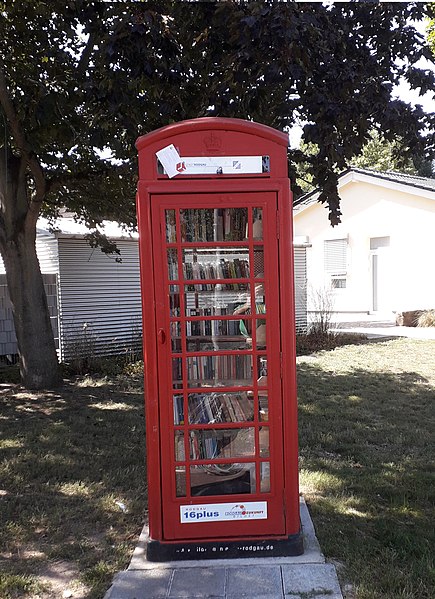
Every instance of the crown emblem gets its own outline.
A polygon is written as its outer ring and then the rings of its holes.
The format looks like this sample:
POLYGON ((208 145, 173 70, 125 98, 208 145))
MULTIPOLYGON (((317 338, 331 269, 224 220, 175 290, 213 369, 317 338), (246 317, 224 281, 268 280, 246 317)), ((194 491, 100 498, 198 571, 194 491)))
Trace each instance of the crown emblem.
POLYGON ((213 132, 210 132, 210 134, 206 136, 205 136, 203 141, 205 146, 208 151, 212 151, 217 152, 221 149, 222 144, 222 140, 220 136, 213 132))

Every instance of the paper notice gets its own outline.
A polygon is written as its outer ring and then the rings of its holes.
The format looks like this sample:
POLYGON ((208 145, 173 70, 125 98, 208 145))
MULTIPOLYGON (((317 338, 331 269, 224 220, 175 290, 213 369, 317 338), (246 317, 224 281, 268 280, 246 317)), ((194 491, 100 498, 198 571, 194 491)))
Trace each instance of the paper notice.
POLYGON ((173 144, 171 144, 155 153, 163 166, 168 177, 172 178, 183 171, 183 162, 181 158, 173 144))

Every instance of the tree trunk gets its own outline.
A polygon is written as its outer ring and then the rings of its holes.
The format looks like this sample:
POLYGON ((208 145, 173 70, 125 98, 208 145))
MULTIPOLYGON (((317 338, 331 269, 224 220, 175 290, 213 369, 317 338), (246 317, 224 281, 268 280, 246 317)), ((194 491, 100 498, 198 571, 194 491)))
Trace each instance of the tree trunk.
POLYGON ((20 360, 20 370, 23 384, 30 389, 52 388, 60 382, 59 368, 45 291, 39 263, 36 253, 36 222, 37 214, 31 214, 28 199, 25 168, 19 158, 10 156, 6 165, 0 163, 1 202, 0 225, 0 249, 5 267, 8 288, 13 310, 14 322, 20 360))

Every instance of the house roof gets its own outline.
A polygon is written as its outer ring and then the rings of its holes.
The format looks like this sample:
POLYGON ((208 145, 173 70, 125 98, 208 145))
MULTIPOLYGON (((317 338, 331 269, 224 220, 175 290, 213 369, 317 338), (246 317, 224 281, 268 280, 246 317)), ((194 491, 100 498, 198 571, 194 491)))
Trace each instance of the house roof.
MULTIPOLYGON (((427 178, 414 175, 390 171, 383 172, 367 169, 351 167, 339 175, 338 180, 338 185, 339 189, 348 183, 358 181, 371 183, 377 185, 410 193, 414 195, 418 195, 435 200, 435 179, 427 178)), ((309 193, 302 196, 294 201, 295 212, 299 212, 317 201, 321 190, 317 189, 309 193)))

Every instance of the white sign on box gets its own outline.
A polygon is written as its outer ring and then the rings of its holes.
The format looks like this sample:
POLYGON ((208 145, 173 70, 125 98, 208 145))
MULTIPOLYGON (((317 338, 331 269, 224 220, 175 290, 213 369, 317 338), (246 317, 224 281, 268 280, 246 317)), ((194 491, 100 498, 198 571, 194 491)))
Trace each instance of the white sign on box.
POLYGON ((170 179, 177 175, 212 175, 221 174, 225 175, 234 174, 260 174, 264 172, 263 163, 263 156, 235 156, 223 157, 219 156, 207 157, 180 157, 173 144, 171 144, 155 153, 164 168, 164 171, 170 179))
POLYGON ((227 503, 213 504, 191 505, 180 506, 180 519, 181 523, 192 523, 237 520, 248 520, 267 519, 267 502, 246 502, 242 503, 227 503))
POLYGON ((169 145, 155 153, 163 166, 168 177, 172 178, 178 174, 179 174, 180 170, 181 159, 176 149, 173 144, 169 145))

